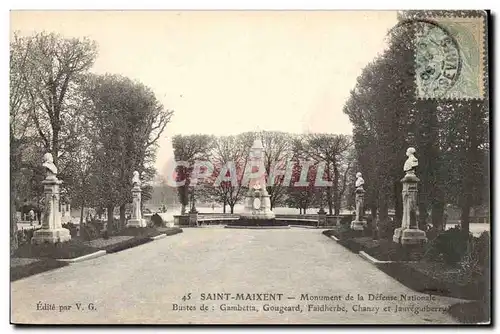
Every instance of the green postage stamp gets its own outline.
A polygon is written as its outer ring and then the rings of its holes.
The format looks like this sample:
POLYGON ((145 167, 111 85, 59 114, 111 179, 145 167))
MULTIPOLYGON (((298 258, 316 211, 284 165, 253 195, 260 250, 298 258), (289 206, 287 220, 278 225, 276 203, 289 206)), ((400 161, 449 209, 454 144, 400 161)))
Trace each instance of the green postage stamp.
POLYGON ((484 99, 485 91, 485 62, 487 58, 485 54, 486 37, 485 30, 485 15, 471 17, 431 17, 426 21, 419 21, 415 25, 416 30, 415 47, 415 58, 417 94, 419 98, 467 99, 484 99))

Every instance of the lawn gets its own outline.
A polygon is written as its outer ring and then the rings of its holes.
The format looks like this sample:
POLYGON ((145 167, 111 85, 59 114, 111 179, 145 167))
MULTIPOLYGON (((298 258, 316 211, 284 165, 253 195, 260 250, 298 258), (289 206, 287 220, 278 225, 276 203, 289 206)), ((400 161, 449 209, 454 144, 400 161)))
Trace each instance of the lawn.
MULTIPOLYGON (((484 300, 489 294, 489 274, 471 277, 467 272, 461 269, 459 263, 451 264, 427 258, 425 252, 425 247, 417 246, 413 248, 404 247, 389 240, 375 240, 371 237, 357 234, 348 231, 344 232, 339 228, 322 232, 327 236, 333 235, 339 239, 338 243, 355 253, 363 251, 380 261, 394 261, 390 263, 376 263, 378 268, 408 287, 419 292, 471 300, 484 300)), ((463 309, 471 309, 470 305, 458 307, 453 309, 455 315, 465 321, 480 317, 485 314, 484 301, 481 308, 475 311, 475 315, 465 319, 463 309)))

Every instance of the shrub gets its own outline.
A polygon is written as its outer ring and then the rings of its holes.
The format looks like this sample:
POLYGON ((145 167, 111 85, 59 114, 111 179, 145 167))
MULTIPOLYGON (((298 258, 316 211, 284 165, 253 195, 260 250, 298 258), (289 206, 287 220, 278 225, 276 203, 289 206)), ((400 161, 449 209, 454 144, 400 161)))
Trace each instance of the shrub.
POLYGON ((76 237, 77 233, 77 229, 76 225, 70 222, 64 224, 62 224, 62 227, 69 230, 72 238, 76 237))
POLYGON ((441 233, 433 240, 429 242, 426 248, 425 257, 431 259, 438 260, 442 260, 448 264, 454 264, 460 261, 466 253, 469 240, 471 239, 471 235, 465 234, 459 227, 455 227, 441 233))
POLYGON ((86 224, 81 227, 81 229, 80 234, 83 239, 87 241, 93 240, 97 238, 99 238, 99 231, 94 224, 86 224))
POLYGON ((460 274, 468 276, 470 281, 475 280, 480 277, 488 276, 487 270, 489 269, 490 248, 490 244, 491 240, 488 232, 484 232, 478 237, 473 237, 470 241, 469 245, 465 254, 460 262, 460 274))
POLYGON ((379 230, 379 234, 380 238, 387 239, 392 239, 393 234, 395 229, 401 227, 400 222, 398 222, 394 219, 390 217, 389 217, 387 221, 379 221, 378 224, 379 230))
POLYGON ((151 216, 151 221, 153 225, 153 226, 158 227, 164 226, 164 222, 161 216, 156 213, 151 216))

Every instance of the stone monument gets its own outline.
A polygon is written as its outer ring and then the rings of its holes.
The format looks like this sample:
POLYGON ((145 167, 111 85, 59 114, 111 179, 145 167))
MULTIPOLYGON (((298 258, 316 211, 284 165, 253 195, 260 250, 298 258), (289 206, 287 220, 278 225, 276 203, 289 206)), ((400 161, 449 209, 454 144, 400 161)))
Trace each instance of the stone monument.
POLYGON ((70 230, 61 227, 61 214, 59 210, 60 188, 62 181, 57 179, 57 168, 53 162, 53 158, 51 153, 46 153, 44 156, 43 166, 46 172, 46 177, 42 184, 44 185, 45 205, 43 216, 42 227, 41 229, 35 231, 31 240, 32 244, 54 243, 65 242, 71 239, 70 230))
POLYGON ((416 151, 412 146, 406 150, 407 159, 404 164, 403 168, 405 175, 401 181, 403 184, 402 196, 403 202, 403 213, 401 227, 394 230, 393 241, 405 245, 410 245, 421 244, 427 241, 426 233, 418 228, 417 217, 417 185, 420 180, 415 174, 415 169, 418 165, 418 160, 414 155, 416 151))
POLYGON ((355 193, 355 197, 356 213, 355 220, 351 222, 351 229, 356 230, 363 231, 367 225, 367 221, 363 219, 364 217, 364 197, 365 191, 363 187, 364 183, 364 178, 363 180, 362 175, 359 171, 356 175, 355 188, 356 186, 355 193))
POLYGON ((132 196, 133 200, 132 207, 132 214, 125 227, 146 227, 147 225, 146 220, 142 219, 141 206, 141 192, 142 194, 141 186, 141 182, 138 171, 134 171, 132 181, 133 186, 132 191, 132 196))
MULTIPOLYGON (((258 179, 253 179, 251 180, 249 189, 245 197, 244 204, 244 212, 240 214, 240 220, 248 220, 252 221, 259 220, 271 220, 275 218, 275 214, 271 209, 270 196, 267 191, 265 184, 265 175, 263 175, 258 179)), ((259 168, 263 168, 263 147, 262 142, 258 139, 256 139, 253 144, 250 153, 250 159, 254 162, 250 165, 255 166, 259 166, 259 168)))

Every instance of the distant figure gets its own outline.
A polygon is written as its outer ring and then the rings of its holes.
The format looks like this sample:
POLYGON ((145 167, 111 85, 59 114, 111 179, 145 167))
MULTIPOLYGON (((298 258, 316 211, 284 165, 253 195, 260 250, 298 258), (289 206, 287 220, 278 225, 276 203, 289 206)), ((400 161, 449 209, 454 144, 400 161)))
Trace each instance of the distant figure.
POLYGON ((214 211, 215 210, 215 206, 213 202, 212 204, 212 210, 214 211))
POLYGON ((165 205, 163 205, 162 207, 162 211, 164 214, 167 210, 165 205))
POLYGON ((35 213, 33 209, 32 208, 29 212, 30 227, 31 226, 33 225, 33 222, 35 218, 35 213))

